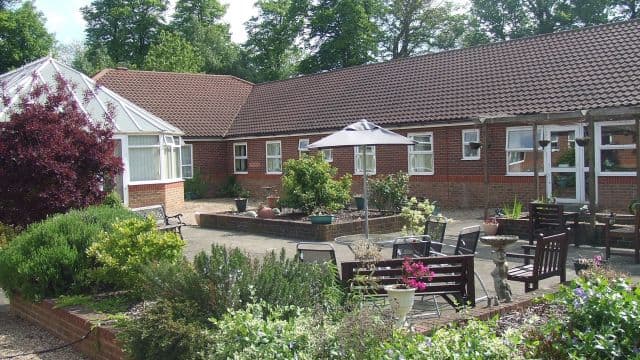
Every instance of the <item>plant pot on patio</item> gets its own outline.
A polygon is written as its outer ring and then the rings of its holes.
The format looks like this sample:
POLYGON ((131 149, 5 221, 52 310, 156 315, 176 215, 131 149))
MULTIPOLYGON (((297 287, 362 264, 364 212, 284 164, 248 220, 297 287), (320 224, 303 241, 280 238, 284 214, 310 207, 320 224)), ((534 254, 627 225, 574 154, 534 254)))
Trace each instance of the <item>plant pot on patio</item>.
POLYGON ((310 215, 308 218, 312 224, 331 224, 333 220, 333 215, 310 215))
POLYGON ((408 313, 412 310, 416 288, 406 287, 403 285, 399 285, 389 285, 384 287, 384 288, 388 295, 389 299, 390 307, 396 319, 396 326, 400 327, 404 326, 408 313))
POLYGON ((235 201, 236 207, 238 212, 246 212, 248 199, 246 198, 236 198, 235 201))
POLYGON ((354 197, 357 210, 364 210, 364 207, 365 201, 364 197, 360 196, 355 196, 357 197, 354 197))

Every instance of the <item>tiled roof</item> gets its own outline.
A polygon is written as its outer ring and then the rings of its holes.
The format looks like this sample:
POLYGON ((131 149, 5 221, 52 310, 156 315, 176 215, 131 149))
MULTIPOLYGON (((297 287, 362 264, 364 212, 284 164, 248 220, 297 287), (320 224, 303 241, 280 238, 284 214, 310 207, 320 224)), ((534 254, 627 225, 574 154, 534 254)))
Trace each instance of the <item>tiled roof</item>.
POLYGON ((101 72, 94 77, 97 82, 111 89, 158 116, 183 130, 186 136, 203 137, 221 137, 227 132, 240 108, 251 91, 253 84, 232 76, 125 70, 119 69, 108 69, 101 72))
MULTIPOLYGON (((237 136, 336 129, 363 118, 381 125, 404 125, 454 120, 489 115, 546 113, 640 104, 640 21, 631 21, 545 35, 464 49, 443 52, 377 64, 359 66, 331 72, 256 85, 226 135, 237 136)), ((176 124, 187 131, 187 125, 176 124)))

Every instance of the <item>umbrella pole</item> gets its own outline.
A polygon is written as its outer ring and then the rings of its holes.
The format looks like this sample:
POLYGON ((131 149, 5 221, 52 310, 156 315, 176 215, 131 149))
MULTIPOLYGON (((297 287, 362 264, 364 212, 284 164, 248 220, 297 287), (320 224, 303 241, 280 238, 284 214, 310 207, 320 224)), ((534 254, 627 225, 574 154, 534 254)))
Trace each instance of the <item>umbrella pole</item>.
POLYGON ((369 239, 368 216, 368 200, 367 177, 367 163, 366 144, 363 148, 363 190, 365 217, 364 229, 365 235, 365 239, 367 240, 369 239))

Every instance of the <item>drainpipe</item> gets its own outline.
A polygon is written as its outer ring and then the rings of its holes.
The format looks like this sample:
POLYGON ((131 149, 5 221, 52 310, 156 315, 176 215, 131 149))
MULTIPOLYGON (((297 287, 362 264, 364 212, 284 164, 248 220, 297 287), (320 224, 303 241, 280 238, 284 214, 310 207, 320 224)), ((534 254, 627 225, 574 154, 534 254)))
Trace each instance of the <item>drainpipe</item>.
POLYGON ((489 185, 488 162, 488 127, 485 119, 481 117, 483 139, 482 142, 483 171, 483 176, 485 205, 484 208, 484 220, 488 219, 489 197, 489 185))
POLYGON ((640 136, 640 114, 636 114, 634 117, 635 121, 636 133, 636 175, 636 199, 640 198, 640 141, 639 143, 640 136))
POLYGON ((538 200, 540 198, 539 187, 539 179, 537 166, 538 152, 537 126, 537 122, 534 120, 532 130, 533 136, 532 134, 533 140, 533 169, 535 189, 535 200, 538 200))
POLYGON ((589 165, 589 210, 591 215, 590 220, 590 224, 592 231, 595 230, 596 212, 596 176, 595 172, 596 164, 594 163, 595 159, 595 124, 593 118, 588 111, 582 111, 589 128, 589 134, 590 140, 587 145, 589 165))

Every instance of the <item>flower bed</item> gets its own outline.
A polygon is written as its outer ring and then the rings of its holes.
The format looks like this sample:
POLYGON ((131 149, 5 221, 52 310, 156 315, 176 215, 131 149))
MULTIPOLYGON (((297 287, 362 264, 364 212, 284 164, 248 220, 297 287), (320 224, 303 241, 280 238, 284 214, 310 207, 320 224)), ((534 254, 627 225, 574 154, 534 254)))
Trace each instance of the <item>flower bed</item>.
MULTIPOLYGON (((200 226, 206 228, 241 231, 256 234, 315 241, 331 241, 340 236, 364 233, 364 219, 347 220, 344 216, 344 221, 330 224, 312 224, 308 221, 294 220, 282 218, 269 219, 255 218, 229 213, 215 213, 213 214, 200 214, 200 226)), ((399 215, 374 217, 369 219, 369 233, 388 233, 401 231, 403 222, 399 215)))

